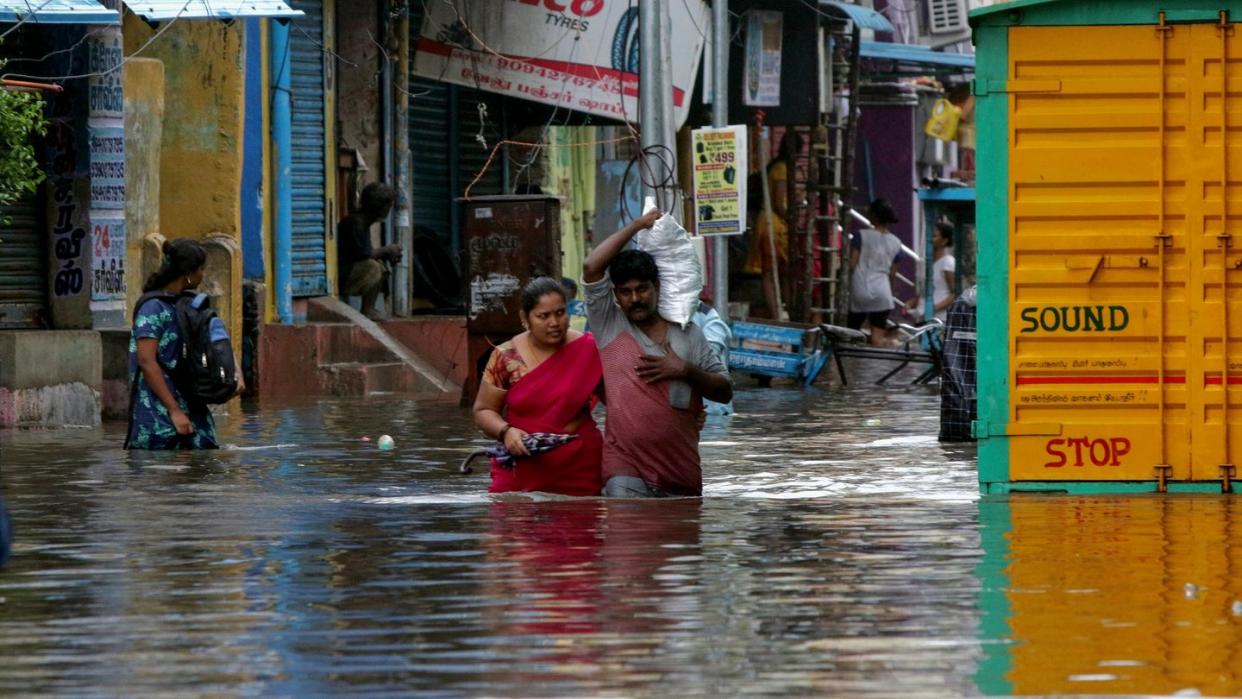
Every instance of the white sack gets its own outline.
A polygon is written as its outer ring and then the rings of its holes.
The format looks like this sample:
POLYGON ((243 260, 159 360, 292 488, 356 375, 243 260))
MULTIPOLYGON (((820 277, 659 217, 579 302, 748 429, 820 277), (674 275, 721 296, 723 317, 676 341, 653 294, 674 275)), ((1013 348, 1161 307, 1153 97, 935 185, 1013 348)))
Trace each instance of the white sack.
MULTIPOLYGON (((666 321, 677 324, 684 329, 697 309, 703 285, 702 269, 693 242, 684 228, 667 212, 654 225, 651 229, 640 231, 637 237, 638 247, 652 255, 658 268, 660 281, 659 298, 659 313, 666 321)), ((644 211, 650 211, 654 206, 653 200, 648 197, 644 211)))

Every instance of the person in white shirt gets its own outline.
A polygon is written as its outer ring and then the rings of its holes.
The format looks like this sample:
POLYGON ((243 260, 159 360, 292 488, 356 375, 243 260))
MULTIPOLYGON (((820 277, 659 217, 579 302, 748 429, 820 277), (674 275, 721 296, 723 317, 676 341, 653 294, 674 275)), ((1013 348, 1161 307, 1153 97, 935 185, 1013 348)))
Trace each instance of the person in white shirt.
POLYGON ((896 209, 885 199, 881 198, 870 203, 868 217, 874 228, 861 229, 852 236, 849 264, 851 271, 851 294, 847 326, 853 329, 860 329, 865 321, 871 326, 870 344, 874 346, 887 346, 889 334, 887 327, 888 317, 894 306, 892 280, 896 273, 896 261, 902 250, 901 240, 888 229, 899 221, 896 209))
MULTIPOLYGON (((933 287, 933 316, 943 322, 947 320, 948 307, 952 304, 956 297, 954 290, 955 284, 956 263, 951 251, 954 229, 951 223, 942 221, 935 224, 932 235, 933 255, 932 283, 933 287)), ((907 308, 916 312, 923 302, 921 299, 914 299, 907 308)))

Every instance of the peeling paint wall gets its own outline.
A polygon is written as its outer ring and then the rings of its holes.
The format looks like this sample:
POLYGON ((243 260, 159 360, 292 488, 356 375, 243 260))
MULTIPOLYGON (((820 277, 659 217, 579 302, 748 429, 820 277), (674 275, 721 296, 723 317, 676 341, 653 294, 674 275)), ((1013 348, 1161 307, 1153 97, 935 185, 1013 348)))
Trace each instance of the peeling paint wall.
MULTIPOLYGON (((161 153, 160 194, 162 232, 168 237, 202 237, 214 232, 238 236, 240 228, 240 208, 238 198, 242 169, 242 139, 244 96, 243 24, 208 21, 182 21, 175 24, 142 54, 164 63, 166 101, 161 153)), ((124 27, 126 53, 132 53, 154 34, 149 26, 127 10, 124 27)))
MULTIPOLYGON (((239 197, 243 168, 244 88, 245 84, 244 22, 182 21, 174 23, 142 55, 159 61, 164 65, 164 112, 159 155, 159 233, 168 238, 193 238, 216 246, 228 259, 213 257, 205 284, 219 294, 218 311, 228 324, 235 346, 241 335, 241 209, 239 197), (232 238, 236 245, 218 246, 218 235, 232 238)), ((151 27, 127 9, 123 25, 125 53, 132 54, 155 34, 151 27)))
POLYGON ((140 296, 146 276, 154 271, 143 265, 143 240, 149 235, 160 233, 160 151, 162 139, 165 97, 164 64, 157 59, 133 58, 126 63, 124 71, 126 141, 125 150, 127 170, 129 174, 125 214, 127 233, 127 309, 132 309, 140 296))

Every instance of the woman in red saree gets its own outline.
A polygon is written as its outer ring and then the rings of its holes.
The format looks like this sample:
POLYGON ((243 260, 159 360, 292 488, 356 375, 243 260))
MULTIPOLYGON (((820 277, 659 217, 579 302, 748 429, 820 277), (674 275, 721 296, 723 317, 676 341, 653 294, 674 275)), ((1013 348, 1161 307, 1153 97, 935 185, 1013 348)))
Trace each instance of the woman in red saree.
POLYGON ((492 462, 490 492, 536 491, 579 496, 599 495, 601 488, 602 437, 592 417, 591 408, 602 381, 602 367, 593 337, 569 328, 566 291, 555 279, 543 277, 531 281, 522 291, 521 317, 526 331, 495 348, 484 371, 473 409, 475 422, 485 434, 503 442, 508 451, 517 457, 511 470, 492 462), (531 456, 522 441, 528 434, 541 433, 576 434, 575 440, 546 452, 531 456))

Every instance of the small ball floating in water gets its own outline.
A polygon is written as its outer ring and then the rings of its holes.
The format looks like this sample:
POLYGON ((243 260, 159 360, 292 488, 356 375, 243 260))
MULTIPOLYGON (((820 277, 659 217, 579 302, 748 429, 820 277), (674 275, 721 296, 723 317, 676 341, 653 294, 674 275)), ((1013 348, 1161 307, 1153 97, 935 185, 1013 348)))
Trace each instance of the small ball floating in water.
POLYGON ((377 441, 377 445, 380 450, 389 450, 394 449, 395 443, 392 437, 386 434, 380 436, 377 441))
POLYGON ((1193 583, 1186 583, 1184 587, 1184 593, 1186 598, 1191 600, 1196 599, 1201 588, 1197 585, 1193 583))
POLYGON ((360 439, 360 441, 365 442, 370 442, 371 440, 369 436, 363 436, 360 439))
POLYGON ((870 418, 863 421, 864 426, 879 426, 882 424, 882 420, 874 418, 870 418))
POLYGON ((1242 616, 1242 601, 1235 600, 1231 606, 1231 613, 1235 616, 1242 616))

